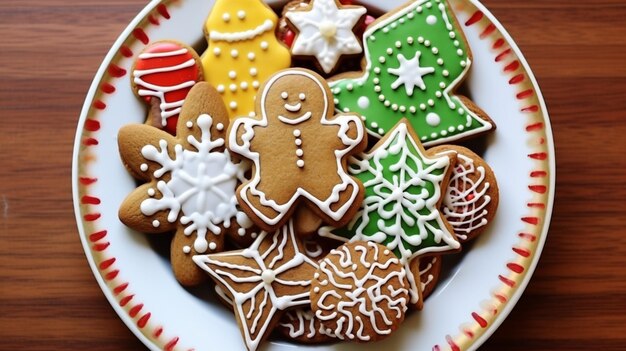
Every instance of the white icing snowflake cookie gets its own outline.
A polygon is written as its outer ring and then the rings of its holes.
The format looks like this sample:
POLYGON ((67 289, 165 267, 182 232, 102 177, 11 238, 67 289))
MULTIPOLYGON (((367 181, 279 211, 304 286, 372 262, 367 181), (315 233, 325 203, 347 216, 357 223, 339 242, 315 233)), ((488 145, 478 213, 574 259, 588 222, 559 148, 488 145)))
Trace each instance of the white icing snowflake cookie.
POLYGON ((235 226, 247 228, 252 225, 246 215, 239 211, 235 194, 238 183, 244 180, 245 167, 243 163, 236 164, 232 162, 229 152, 225 149, 225 135, 229 122, 226 109, 216 90, 206 83, 198 83, 189 93, 179 118, 176 138, 154 127, 145 125, 129 125, 120 130, 118 139, 120 154, 125 165, 134 177, 143 182, 122 204, 119 211, 120 220, 133 229, 146 233, 161 233, 176 232, 172 241, 171 258, 174 273, 181 284, 188 286, 199 284, 205 275, 196 267, 191 258, 195 254, 222 251, 226 229, 235 226))
POLYGON ((359 6, 349 6, 343 5, 337 0, 313 0, 309 6, 303 9, 288 11, 285 15, 297 35, 290 52, 297 57, 307 57, 314 58, 324 73, 329 74, 336 70, 338 64, 344 56, 354 56, 362 53, 363 49, 360 41, 353 31, 363 19, 367 12, 366 8, 359 6))

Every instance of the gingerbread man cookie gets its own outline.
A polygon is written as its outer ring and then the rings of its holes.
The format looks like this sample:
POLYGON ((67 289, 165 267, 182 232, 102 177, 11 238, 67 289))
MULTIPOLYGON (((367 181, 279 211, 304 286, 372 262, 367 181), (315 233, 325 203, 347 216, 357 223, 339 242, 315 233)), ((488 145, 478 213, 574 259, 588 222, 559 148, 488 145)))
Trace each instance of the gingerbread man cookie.
POLYGON ((205 31, 208 41, 209 47, 202 57, 202 62, 207 81, 214 85, 220 93, 228 107, 229 113, 231 119, 242 116, 248 116, 254 112, 254 98, 262 83, 277 71, 290 67, 291 63, 291 57, 288 49, 281 44, 276 37, 275 32, 278 21, 277 15, 262 0, 217 0, 205 24, 205 31))
POLYGON ((135 61, 132 71, 132 87, 136 95, 145 100, 151 107, 148 124, 164 129, 171 134, 175 134, 178 118, 185 100, 192 87, 199 81, 203 80, 203 72, 199 57, 193 48, 181 43, 173 41, 158 41, 145 48, 135 61))
POLYGON ((191 91, 183 107, 178 123, 176 138, 154 127, 145 125, 129 125, 120 130, 118 140, 120 153, 123 161, 133 176, 144 183, 128 196, 119 209, 120 220, 129 227, 144 233, 164 233, 175 232, 171 250, 171 261, 175 275, 181 284, 191 286, 200 283, 205 276, 192 260, 194 254, 222 251, 224 241, 224 231, 234 225, 247 228, 252 225, 245 214, 239 211, 235 194, 238 183, 244 180, 245 165, 232 163, 229 152, 225 148, 225 135, 229 122, 228 115, 218 93, 208 83, 198 83, 191 91))
POLYGON ((278 228, 286 222, 300 203, 305 204, 326 222, 340 226, 345 224, 353 217, 363 198, 363 188, 361 183, 347 173, 347 160, 350 155, 364 151, 367 141, 364 127, 359 115, 343 114, 333 116, 333 105, 329 89, 322 77, 311 71, 300 69, 289 69, 275 74, 264 86, 257 98, 257 118, 239 118, 233 121, 229 133, 228 147, 234 152, 253 162, 252 178, 238 189, 238 196, 241 207, 259 227, 268 231, 278 228))

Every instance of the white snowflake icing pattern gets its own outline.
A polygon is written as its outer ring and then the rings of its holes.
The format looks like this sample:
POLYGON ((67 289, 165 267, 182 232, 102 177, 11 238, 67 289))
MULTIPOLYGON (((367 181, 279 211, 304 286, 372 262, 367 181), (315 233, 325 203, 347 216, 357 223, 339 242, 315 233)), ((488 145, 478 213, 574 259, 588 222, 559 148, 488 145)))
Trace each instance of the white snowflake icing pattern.
MULTIPOLYGON (((230 227, 232 219, 237 220, 242 217, 238 209, 235 193, 238 180, 244 180, 245 165, 232 163, 228 150, 221 152, 211 152, 216 148, 224 146, 225 142, 222 138, 212 140, 210 129, 213 123, 212 117, 206 114, 200 116, 196 122, 202 133, 200 140, 190 135, 186 141, 197 150, 185 150, 181 144, 170 145, 164 140, 159 141, 159 148, 152 145, 145 146, 141 152, 145 159, 157 163, 162 166, 153 173, 157 180, 169 173, 171 177, 170 181, 159 180, 156 187, 162 194, 161 198, 150 198, 143 201, 140 207, 144 215, 151 216, 160 211, 169 211, 167 219, 170 223, 174 223, 182 212, 180 223, 187 226, 184 231, 185 235, 189 236, 195 232, 194 250, 198 253, 203 253, 210 249, 215 249, 216 244, 207 242, 206 235, 210 232, 215 235, 220 235, 222 225, 226 228, 230 227), (171 158, 168 152, 169 147, 174 147, 175 158, 171 158)), ((160 224, 155 221, 155 227, 160 224)), ((192 123, 186 126, 193 127, 192 123)))
POLYGON ((399 77, 390 87, 395 90, 404 85, 408 96, 413 96, 415 87, 418 87, 422 90, 426 90, 426 85, 423 79, 425 75, 434 73, 435 71, 434 67, 421 67, 420 62, 421 52, 417 50, 415 57, 409 60, 401 54, 398 55, 398 59, 400 63, 399 67, 394 69, 392 68, 388 69, 389 73, 399 77))

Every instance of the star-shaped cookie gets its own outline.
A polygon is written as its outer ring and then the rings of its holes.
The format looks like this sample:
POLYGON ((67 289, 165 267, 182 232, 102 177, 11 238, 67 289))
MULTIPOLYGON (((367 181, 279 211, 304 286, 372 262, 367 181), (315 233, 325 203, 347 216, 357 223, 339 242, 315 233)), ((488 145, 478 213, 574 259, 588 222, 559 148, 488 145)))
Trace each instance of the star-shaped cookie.
POLYGON ((298 34, 291 50, 293 56, 314 57, 325 73, 329 74, 335 70, 340 59, 345 55, 353 55, 362 53, 362 46, 353 31, 367 11, 363 6, 343 6, 336 0, 313 0, 310 6, 303 10, 295 10, 289 11, 285 15, 289 22, 298 34))
POLYGON ((285 310, 294 307, 310 305, 310 291, 311 280, 318 266, 315 262, 306 256, 302 243, 296 237, 292 220, 275 233, 262 232, 250 248, 243 250, 207 255, 194 256, 194 260, 198 266, 204 269, 234 303, 234 311, 241 327, 242 335, 248 350, 256 350, 265 337, 270 334, 285 310))
MULTIPOLYGON (((451 173, 454 157, 450 155, 434 156, 427 154, 407 120, 403 119, 361 160, 353 159, 350 171, 365 185, 365 198, 359 211, 347 227, 343 228, 322 227, 319 231, 320 235, 346 241, 373 241, 386 246, 391 250, 406 264, 415 258, 428 253, 440 253, 458 251, 460 247, 453 230, 439 209, 444 198, 444 191, 451 173)), ((418 294, 412 294, 412 302, 417 303, 418 294)), ((415 293, 417 282, 411 282, 413 289, 415 293)))

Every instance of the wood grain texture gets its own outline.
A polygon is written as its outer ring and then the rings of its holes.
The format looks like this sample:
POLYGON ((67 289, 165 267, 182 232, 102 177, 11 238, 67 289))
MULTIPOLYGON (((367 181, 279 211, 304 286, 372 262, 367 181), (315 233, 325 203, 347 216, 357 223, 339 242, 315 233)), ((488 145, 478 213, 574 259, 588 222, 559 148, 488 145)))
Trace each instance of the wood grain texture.
MULTIPOLYGON (((70 174, 72 149, 77 120, 87 91, 98 66, 117 36, 146 3, 142 0, 83 0, 79 1, 43 0, 3 0, 0 4, 0 35, 3 44, 0 56, 0 303, 0 350, 142 350, 143 346, 117 317, 99 289, 86 262, 78 237, 72 208, 70 174)), ((557 200, 548 241, 538 268, 526 292, 507 320, 482 349, 489 350, 620 350, 626 349, 626 189, 626 5, 623 0, 575 1, 559 0, 483 0, 484 4, 498 17, 518 43, 535 72, 548 104, 557 146, 557 200)))

